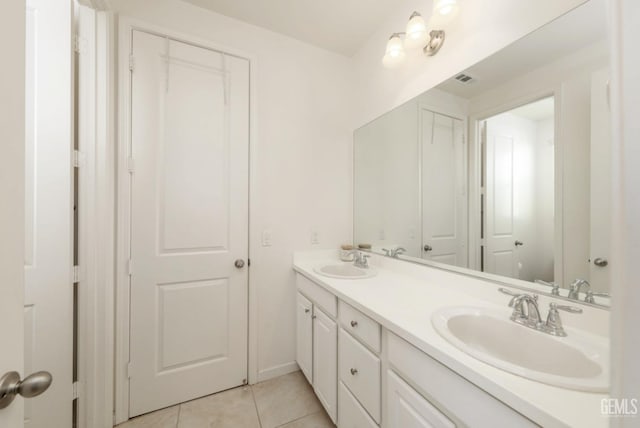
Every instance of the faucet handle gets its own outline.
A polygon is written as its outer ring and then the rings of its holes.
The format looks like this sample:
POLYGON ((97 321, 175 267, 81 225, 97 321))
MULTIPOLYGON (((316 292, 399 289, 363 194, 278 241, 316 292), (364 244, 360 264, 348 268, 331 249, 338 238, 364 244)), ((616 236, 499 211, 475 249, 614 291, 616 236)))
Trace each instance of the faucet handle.
POLYGON ((543 280, 537 279, 534 282, 541 285, 547 286, 552 288, 551 294, 557 296, 561 295, 559 291, 560 285, 554 282, 548 282, 543 280))
POLYGON ((544 325, 544 331, 552 335, 562 337, 568 336, 567 335, 563 327, 561 319, 558 310, 566 311, 572 313, 581 313, 584 311, 581 309, 576 307, 563 305, 558 305, 552 302, 549 305, 549 310, 546 322, 544 325))
POLYGON ((561 310, 572 313, 579 314, 583 312, 584 311, 580 308, 574 307, 575 306, 561 305, 557 305, 557 304, 552 302, 551 304, 550 302, 550 310, 555 309, 561 310))
POLYGON ((589 289, 586 294, 584 301, 584 302, 589 303, 595 303, 595 301, 594 296, 605 297, 610 297, 610 293, 600 292, 594 292, 590 290, 589 289))
POLYGON ((505 288, 499 288, 498 291, 504 294, 514 297, 518 297, 522 294, 521 293, 517 293, 512 291, 505 288))

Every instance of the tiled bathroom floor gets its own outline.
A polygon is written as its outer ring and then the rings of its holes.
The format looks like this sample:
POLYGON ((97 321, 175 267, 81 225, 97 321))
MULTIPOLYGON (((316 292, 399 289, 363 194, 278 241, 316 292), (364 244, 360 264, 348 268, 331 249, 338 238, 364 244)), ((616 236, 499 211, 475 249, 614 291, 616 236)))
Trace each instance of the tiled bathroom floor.
POLYGON ((134 418, 118 426, 118 428, 264 428, 335 428, 301 372, 296 372, 251 386, 241 387, 215 394, 134 418))

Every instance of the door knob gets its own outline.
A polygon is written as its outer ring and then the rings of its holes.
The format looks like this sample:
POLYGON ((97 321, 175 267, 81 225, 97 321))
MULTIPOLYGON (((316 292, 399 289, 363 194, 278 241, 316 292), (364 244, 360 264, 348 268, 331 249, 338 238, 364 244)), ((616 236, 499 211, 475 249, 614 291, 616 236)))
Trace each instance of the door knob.
POLYGON ((240 259, 236 259, 234 263, 235 267, 239 269, 244 267, 245 263, 244 260, 240 259))
POLYGON ((433 248, 429 245, 424 245, 423 250, 426 252, 432 251, 433 248))
POLYGON ((594 265, 598 266, 599 267, 606 267, 608 264, 608 260, 601 258, 597 258, 595 259, 594 260, 594 265))
POLYGON ((15 398, 18 394, 25 398, 31 398, 40 395, 48 389, 52 382, 52 376, 49 372, 43 371, 37 372, 32 374, 21 381, 18 372, 13 371, 4 374, 0 379, 0 409, 7 407, 15 398))

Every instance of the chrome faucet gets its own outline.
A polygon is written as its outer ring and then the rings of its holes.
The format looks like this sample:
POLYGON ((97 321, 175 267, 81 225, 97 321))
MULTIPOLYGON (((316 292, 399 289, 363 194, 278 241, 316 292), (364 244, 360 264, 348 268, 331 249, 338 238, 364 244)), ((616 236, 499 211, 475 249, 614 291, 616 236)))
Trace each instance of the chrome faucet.
POLYGON ((542 323, 537 300, 538 302, 538 295, 521 294, 519 295, 513 296, 508 306, 514 309, 510 319, 515 322, 529 327, 536 328, 542 323), (526 304, 526 314, 524 308, 524 304, 526 304))
POLYGON ((510 318, 514 322, 539 331, 556 336, 563 337, 567 336, 562 324, 558 310, 563 310, 572 313, 582 313, 582 309, 570 306, 558 305, 552 302, 549 307, 549 312, 547 316, 546 322, 542 322, 538 305, 538 295, 521 294, 515 293, 501 287, 499 291, 512 297, 509 303, 509 307, 513 307, 513 312, 510 318), (527 306, 525 315, 524 306, 525 302, 527 306))
POLYGON ((395 247, 397 248, 392 248, 391 250, 383 248, 383 252, 384 251, 386 256, 392 257, 394 258, 398 258, 398 256, 406 252, 406 249, 402 247, 395 247))
POLYGON ((578 300, 579 300, 580 296, 580 292, 582 291, 583 287, 588 289, 589 287, 590 289, 590 284, 587 280, 581 279, 576 279, 570 286, 570 288, 568 296, 569 299, 578 300))
POLYGON ((369 268, 368 262, 369 254, 366 254, 361 251, 357 250, 352 250, 348 253, 354 255, 354 266, 365 269, 369 268))

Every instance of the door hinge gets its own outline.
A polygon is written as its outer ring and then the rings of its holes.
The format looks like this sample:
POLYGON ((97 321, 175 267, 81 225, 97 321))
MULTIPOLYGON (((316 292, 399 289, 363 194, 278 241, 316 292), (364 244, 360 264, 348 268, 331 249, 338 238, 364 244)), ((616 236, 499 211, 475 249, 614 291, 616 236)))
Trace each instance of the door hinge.
POLYGON ((76 283, 80 282, 81 277, 81 273, 80 268, 78 265, 74 265, 73 268, 73 282, 76 283))
POLYGON ((126 372, 127 378, 129 378, 129 380, 132 376, 132 363, 130 362, 127 363, 126 372))
POLYGON ((135 58, 132 53, 131 55, 130 53, 129 60, 129 68, 131 72, 133 72, 135 68, 135 58))
POLYGON ((74 51, 77 53, 82 54, 86 53, 87 47, 87 40, 84 38, 77 34, 75 35, 74 36, 74 51))
POLYGON ((73 165, 76 169, 84 165, 85 156, 83 152, 81 152, 78 150, 74 150, 73 153, 73 165))
POLYGON ((72 399, 75 400, 79 398, 81 394, 81 387, 80 382, 76 381, 77 382, 73 382, 72 387, 72 399))
POLYGON ((130 174, 133 174, 135 171, 135 163, 133 157, 128 157, 127 160, 127 169, 130 174))
POLYGON ((134 275, 133 274, 133 262, 130 258, 127 262, 127 274, 130 276, 134 275))

